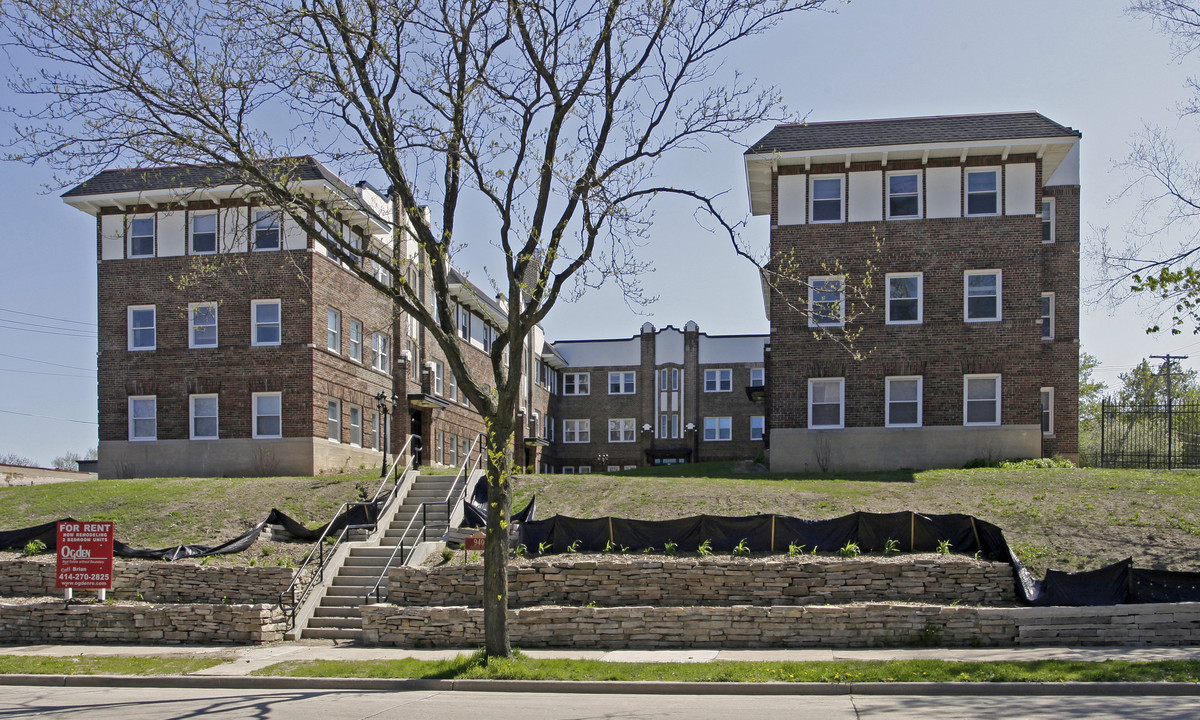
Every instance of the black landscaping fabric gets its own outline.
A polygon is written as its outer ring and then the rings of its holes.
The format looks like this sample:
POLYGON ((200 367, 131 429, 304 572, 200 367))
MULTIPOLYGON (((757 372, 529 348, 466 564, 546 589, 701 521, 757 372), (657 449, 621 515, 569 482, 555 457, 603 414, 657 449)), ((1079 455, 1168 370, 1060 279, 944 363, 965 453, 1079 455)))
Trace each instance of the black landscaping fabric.
MULTIPOLYGON (((477 481, 470 495, 470 499, 463 497, 464 515, 462 525, 469 528, 486 527, 488 490, 486 476, 481 476, 477 481)), ((534 496, 524 508, 510 516, 510 521, 514 523, 524 523, 534 519, 536 511, 536 496, 534 496)))

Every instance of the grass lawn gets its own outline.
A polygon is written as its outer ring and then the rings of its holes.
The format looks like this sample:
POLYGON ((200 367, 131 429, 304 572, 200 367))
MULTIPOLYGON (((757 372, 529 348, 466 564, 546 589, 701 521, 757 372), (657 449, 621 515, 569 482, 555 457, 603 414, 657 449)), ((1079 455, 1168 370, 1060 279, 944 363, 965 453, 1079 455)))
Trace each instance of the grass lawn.
POLYGON ((202 659, 158 656, 121 657, 117 656, 88 656, 64 657, 0 655, 0 674, 109 675, 182 675, 217 665, 228 661, 221 658, 206 658, 202 659))
POLYGON ((726 682, 808 682, 831 683, 872 682, 1108 682, 1127 681, 1148 682, 1200 682, 1200 661, 1129 662, 1112 660, 1100 662, 1073 661, 961 662, 931 660, 796 662, 625 663, 586 660, 532 659, 519 655, 514 659, 485 661, 480 653, 448 660, 428 661, 409 659, 343 662, 322 660, 280 663, 251 673, 258 676, 391 678, 532 680, 726 682))

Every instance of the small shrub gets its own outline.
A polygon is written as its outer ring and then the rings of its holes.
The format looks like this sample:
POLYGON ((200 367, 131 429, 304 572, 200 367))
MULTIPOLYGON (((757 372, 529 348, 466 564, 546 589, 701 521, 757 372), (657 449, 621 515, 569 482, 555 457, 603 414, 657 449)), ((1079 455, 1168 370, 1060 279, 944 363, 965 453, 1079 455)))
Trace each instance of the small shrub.
POLYGON ((711 546, 711 542, 709 539, 705 539, 698 545, 697 554, 701 557, 709 557, 713 555, 713 552, 711 546))
POLYGON ((793 542, 788 545, 787 556, 797 556, 802 555, 804 551, 805 545, 798 545, 793 542))
POLYGON ((854 542, 847 542, 847 544, 838 550, 838 555, 844 558, 853 558, 859 556, 861 552, 859 545, 854 542))
POLYGON ((47 552, 47 545, 42 541, 38 539, 33 539, 23 547, 23 554, 26 556, 32 556, 47 552))
POLYGON ((947 555, 951 554, 951 545, 949 540, 942 539, 938 542, 936 550, 937 554, 947 555))
POLYGON ((297 567, 295 560, 290 557, 285 556, 281 556, 277 558, 275 563, 277 567, 293 569, 297 567))
POLYGON ((527 547, 524 543, 520 543, 513 549, 514 556, 518 558, 523 558, 527 553, 527 547))
POLYGON ((448 563, 453 560, 454 555, 454 551, 448 548, 441 549, 440 555, 443 563, 448 563))
POLYGON ((677 543, 669 540, 664 543, 664 553, 669 556, 674 556, 677 552, 677 543))
POLYGON ((546 541, 542 541, 544 542, 539 542, 537 551, 539 555, 546 554, 552 552, 553 548, 552 542, 546 541))
POLYGON ((898 541, 889 537, 885 542, 883 554, 886 556, 899 553, 901 552, 898 541))
POLYGON ((999 463, 997 461, 986 458, 976 458, 969 461, 963 465, 963 469, 994 468, 999 467, 999 463))
POLYGON ((581 552, 581 541, 577 539, 568 545, 566 549, 568 553, 575 554, 581 552))
POLYGON ((650 554, 654 552, 655 548, 652 546, 648 546, 644 548, 643 547, 642 553, 645 554, 650 554))
POLYGON ((1054 456, 1050 458, 1039 458, 1020 460, 1007 460, 1000 463, 999 467, 1003 469, 1043 469, 1076 468, 1077 466, 1069 460, 1060 456, 1054 456))
POLYGON ((736 557, 747 556, 751 553, 749 546, 747 544, 747 539, 743 538, 739 542, 732 550, 732 555, 736 557))

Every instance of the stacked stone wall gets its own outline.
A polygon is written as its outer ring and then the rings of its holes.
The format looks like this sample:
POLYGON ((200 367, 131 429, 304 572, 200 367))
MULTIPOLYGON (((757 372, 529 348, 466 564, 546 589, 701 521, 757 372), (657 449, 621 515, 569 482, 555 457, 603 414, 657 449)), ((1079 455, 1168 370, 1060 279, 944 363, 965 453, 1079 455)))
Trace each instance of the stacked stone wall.
MULTIPOLYGON (((116 562, 114 566, 113 586, 107 596, 116 600, 134 600, 169 603, 277 603, 280 595, 291 582, 296 570, 278 567, 205 566, 183 563, 139 562, 116 562)), ((0 597, 35 597, 62 594, 55 586, 55 563, 19 560, 0 563, 0 597)))
POLYGON ((0 643, 113 643, 136 644, 244 644, 282 641, 286 627, 284 613, 276 606, 267 604, 109 605, 57 602, 18 605, 0 604, 0 643))

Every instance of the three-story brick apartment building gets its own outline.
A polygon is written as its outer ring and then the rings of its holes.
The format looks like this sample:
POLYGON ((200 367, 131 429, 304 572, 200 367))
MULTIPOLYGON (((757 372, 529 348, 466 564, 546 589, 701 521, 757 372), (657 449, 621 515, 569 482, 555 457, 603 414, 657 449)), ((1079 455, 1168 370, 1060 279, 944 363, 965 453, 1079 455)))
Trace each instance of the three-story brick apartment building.
POLYGON ((917 468, 960 465, 972 459, 1077 455, 1079 243, 1079 133, 1032 112, 779 125, 744 153, 752 213, 771 216, 771 262, 788 277, 769 292, 768 437, 772 470, 917 468), (838 333, 850 317, 859 333, 852 342, 866 357, 858 361, 828 335, 838 333))

